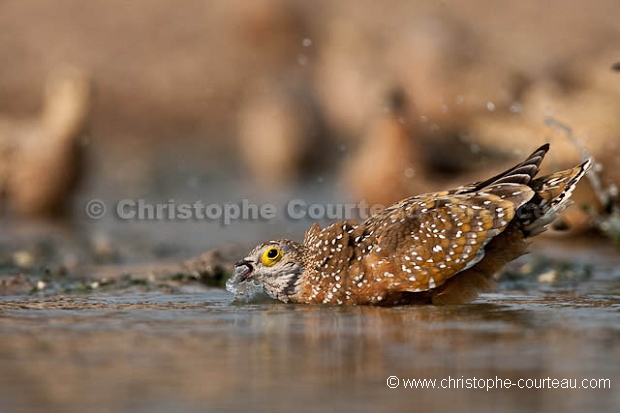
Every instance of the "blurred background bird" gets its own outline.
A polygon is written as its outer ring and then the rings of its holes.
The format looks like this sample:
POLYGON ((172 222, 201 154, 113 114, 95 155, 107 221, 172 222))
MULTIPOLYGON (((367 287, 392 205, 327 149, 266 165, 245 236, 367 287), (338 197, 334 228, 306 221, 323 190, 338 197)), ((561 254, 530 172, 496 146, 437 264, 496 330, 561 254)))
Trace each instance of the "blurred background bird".
POLYGON ((427 192, 428 188, 424 167, 424 149, 412 125, 411 107, 406 101, 406 97, 401 89, 396 89, 389 93, 382 108, 377 108, 375 116, 369 118, 364 132, 357 147, 351 150, 348 158, 343 162, 341 184, 348 192, 352 200, 387 206, 411 194, 427 192))
POLYGON ((326 132, 319 109, 311 90, 297 87, 289 83, 273 79, 258 82, 248 89, 246 97, 242 102, 239 112, 237 140, 237 149, 248 178, 252 185, 264 191, 274 193, 285 190, 307 179, 311 172, 319 173, 327 167, 329 155, 325 153, 325 148, 329 145, 326 141, 326 132))
POLYGON ((62 68, 51 74, 46 82, 41 113, 37 117, 24 118, 0 117, 0 187, 9 213, 25 217, 42 217, 64 213, 81 177, 84 154, 82 150, 83 139, 90 113, 91 86, 88 79, 82 71, 74 68, 62 68))

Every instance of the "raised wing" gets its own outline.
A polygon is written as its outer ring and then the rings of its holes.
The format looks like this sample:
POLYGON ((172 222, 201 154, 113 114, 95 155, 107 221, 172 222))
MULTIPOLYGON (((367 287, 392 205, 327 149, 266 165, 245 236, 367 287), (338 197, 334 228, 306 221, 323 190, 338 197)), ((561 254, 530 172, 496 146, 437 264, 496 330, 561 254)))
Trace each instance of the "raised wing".
POLYGON ((517 209, 529 201, 534 195, 534 191, 526 185, 506 183, 488 187, 478 192, 437 197, 432 195, 411 198, 384 210, 366 223, 368 238, 365 242, 372 242, 373 246, 367 260, 370 266, 379 269, 379 273, 390 277, 391 290, 417 292, 438 287, 451 277, 475 265, 484 257, 485 247, 491 240, 505 230, 515 217, 517 209))

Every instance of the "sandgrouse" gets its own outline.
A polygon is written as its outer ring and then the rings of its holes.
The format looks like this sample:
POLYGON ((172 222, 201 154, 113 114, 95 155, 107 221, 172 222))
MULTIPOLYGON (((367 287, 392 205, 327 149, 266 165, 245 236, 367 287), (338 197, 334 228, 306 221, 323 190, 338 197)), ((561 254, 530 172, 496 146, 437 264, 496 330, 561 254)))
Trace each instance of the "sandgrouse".
POLYGON ((9 212, 26 217, 37 217, 58 215, 64 212, 68 200, 75 191, 81 178, 84 153, 81 141, 87 128, 90 116, 91 90, 90 80, 80 69, 68 67, 58 70, 51 75, 46 84, 42 113, 39 117, 33 118, 17 119, 0 117, 0 204, 7 204, 9 212))
POLYGON ((227 283, 227 289, 236 294, 237 298, 249 300, 259 295, 266 295, 281 302, 353 305, 388 305, 424 303, 447 304, 470 302, 492 285, 492 276, 507 263, 526 252, 528 238, 543 232, 569 203, 568 199, 578 182, 592 165, 591 159, 574 168, 535 178, 542 160, 549 148, 548 143, 535 151, 524 161, 506 171, 483 182, 477 182, 448 191, 429 193, 405 199, 372 216, 363 223, 348 220, 334 223, 322 229, 315 223, 307 232, 302 244, 285 239, 263 243, 252 250, 246 258, 236 264, 234 273, 227 283))

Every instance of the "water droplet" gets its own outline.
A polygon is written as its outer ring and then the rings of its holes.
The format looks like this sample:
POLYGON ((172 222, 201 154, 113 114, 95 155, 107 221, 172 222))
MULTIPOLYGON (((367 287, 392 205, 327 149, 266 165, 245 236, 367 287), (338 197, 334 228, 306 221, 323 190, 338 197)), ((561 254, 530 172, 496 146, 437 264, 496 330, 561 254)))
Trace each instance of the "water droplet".
POLYGON ((428 119, 426 116, 422 115, 421 117, 420 115, 420 122, 425 123, 429 120, 428 119))
POLYGON ((308 62, 308 57, 304 54, 299 54, 297 58, 297 62, 302 66, 307 64, 308 62))
POLYGON ((463 104, 465 99, 464 98, 462 95, 457 95, 455 98, 455 102, 458 106, 459 105, 463 104))
POLYGON ((486 106, 487 106, 488 111, 493 112, 495 111, 496 107, 496 105, 492 102, 488 101, 486 106))
POLYGON ((302 45, 305 47, 310 47, 312 44, 312 40, 309 38, 304 38, 302 41, 302 45))
POLYGON ((521 113, 522 109, 522 106, 520 102, 516 101, 511 104, 509 109, 511 113, 515 113, 516 114, 521 113))
POLYGON ((415 170, 412 168, 407 168, 404 172, 404 176, 409 179, 413 178, 415 175, 415 170))

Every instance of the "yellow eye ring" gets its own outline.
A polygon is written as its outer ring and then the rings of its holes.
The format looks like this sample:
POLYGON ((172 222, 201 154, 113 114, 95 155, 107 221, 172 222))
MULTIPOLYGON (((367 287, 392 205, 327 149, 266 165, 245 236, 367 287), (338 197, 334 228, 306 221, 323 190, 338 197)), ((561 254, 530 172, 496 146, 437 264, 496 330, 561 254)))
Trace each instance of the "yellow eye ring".
POLYGON ((269 267, 274 265, 282 258, 283 254, 281 249, 277 247, 272 246, 267 248, 264 252, 261 258, 261 263, 264 265, 269 267))

